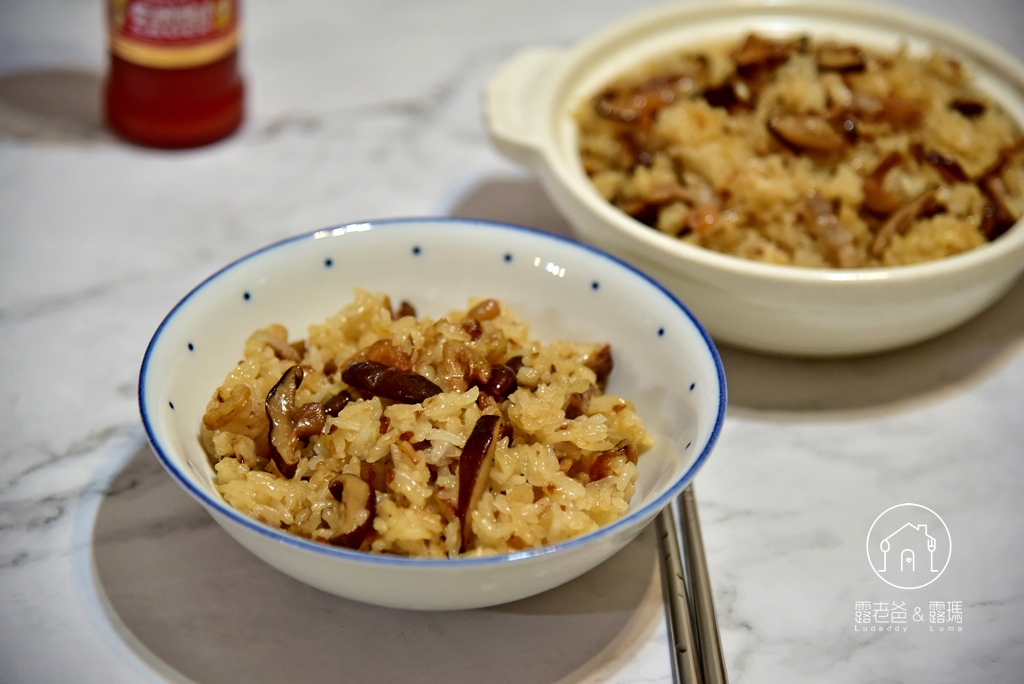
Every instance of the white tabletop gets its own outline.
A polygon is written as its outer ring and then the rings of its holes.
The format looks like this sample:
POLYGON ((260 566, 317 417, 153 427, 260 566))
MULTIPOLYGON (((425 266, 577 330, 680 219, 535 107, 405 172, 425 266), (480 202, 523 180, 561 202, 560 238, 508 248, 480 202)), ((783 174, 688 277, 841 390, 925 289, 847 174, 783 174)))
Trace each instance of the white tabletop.
MULTIPOLYGON (((523 45, 573 43, 641 3, 527 0, 419 2, 247 1, 244 14, 248 117, 241 132, 223 143, 194 151, 162 152, 127 146, 102 130, 96 101, 106 62, 101 4, 95 0, 13 0, 0 3, 0 601, 0 682, 27 682, 497 682, 669 682, 671 677, 653 534, 650 529, 612 560, 563 588, 515 604, 463 613, 408 613, 365 606, 321 593, 281 575, 242 550, 160 468, 146 443, 136 404, 137 373, 146 344, 163 316, 194 284, 235 257, 294 233, 367 218, 454 213, 568 230, 536 184, 491 149, 480 122, 479 88, 501 63, 523 45)), ((1024 371, 1024 286, 1022 281, 995 307, 951 334, 907 350, 859 360, 797 362, 723 348, 730 391, 729 411, 719 445, 696 483, 730 677, 733 682, 1020 682, 1024 668, 1024 371), (951 560, 940 578, 922 590, 901 590, 883 583, 868 565, 864 541, 876 516, 904 501, 922 504, 942 515, 952 538, 951 560), (907 605, 906 631, 893 631, 888 607, 907 605), (937 603, 960 609, 961 622, 937 623, 937 603), (856 603, 872 603, 869 622, 856 622, 856 603)), ((1024 3, 915 0, 905 3, 978 33, 1024 59, 1024 3)))

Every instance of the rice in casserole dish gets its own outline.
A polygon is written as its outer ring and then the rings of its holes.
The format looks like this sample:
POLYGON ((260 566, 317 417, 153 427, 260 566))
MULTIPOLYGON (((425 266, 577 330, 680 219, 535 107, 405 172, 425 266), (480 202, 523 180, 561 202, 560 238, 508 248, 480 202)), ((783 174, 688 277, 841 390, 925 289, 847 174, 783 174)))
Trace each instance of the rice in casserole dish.
POLYGON ((742 41, 681 51, 622 76, 580 106, 576 113, 582 166, 600 193, 617 207, 646 224, 689 243, 747 259, 785 265, 850 268, 905 265, 950 256, 995 240, 1024 215, 1024 140, 1018 127, 991 98, 972 88, 964 65, 939 51, 919 59, 904 49, 890 54, 848 44, 812 41, 808 38, 770 39, 752 34, 742 41))
POLYGON ((388 296, 357 290, 354 301, 324 323, 311 325, 304 341, 292 342, 280 324, 255 331, 245 344, 244 357, 215 392, 201 423, 201 439, 216 468, 218 492, 236 509, 262 522, 312 540, 366 551, 432 558, 508 553, 565 540, 591 531, 624 515, 634 491, 637 457, 653 443, 630 401, 602 392, 613 362, 609 345, 562 341, 542 344, 530 338, 528 325, 494 299, 470 301, 470 307, 435 320, 419 316, 406 301, 394 313, 388 296))

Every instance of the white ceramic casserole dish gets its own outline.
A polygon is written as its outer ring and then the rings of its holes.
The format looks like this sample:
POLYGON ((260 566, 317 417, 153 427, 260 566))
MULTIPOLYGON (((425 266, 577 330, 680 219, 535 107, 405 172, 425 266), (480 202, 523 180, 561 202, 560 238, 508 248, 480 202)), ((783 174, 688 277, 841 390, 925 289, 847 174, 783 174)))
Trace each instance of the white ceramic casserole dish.
POLYGON ((815 269, 758 263, 696 247, 652 229, 615 208, 597 192, 581 166, 573 110, 621 73, 671 51, 722 40, 736 40, 753 31, 771 38, 804 35, 893 50, 905 42, 913 54, 941 49, 961 59, 976 76, 976 85, 998 101, 1019 127, 1024 128, 1024 66, 1002 50, 966 32, 915 13, 867 4, 783 0, 767 3, 736 1, 662 6, 626 19, 569 49, 527 48, 513 57, 490 81, 484 93, 485 119, 492 140, 501 153, 532 171, 580 236, 650 273, 680 297, 719 341, 757 350, 793 355, 832 356, 869 353, 903 346, 938 335, 976 315, 1008 290, 1024 268, 1024 226, 1020 222, 993 242, 949 258, 908 266, 862 269, 815 269))

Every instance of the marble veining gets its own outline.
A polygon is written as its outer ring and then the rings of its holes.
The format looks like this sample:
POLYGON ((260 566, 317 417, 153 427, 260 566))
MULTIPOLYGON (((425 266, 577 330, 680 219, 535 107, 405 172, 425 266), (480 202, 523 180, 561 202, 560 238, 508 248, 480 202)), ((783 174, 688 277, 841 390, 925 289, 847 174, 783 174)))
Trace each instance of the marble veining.
MULTIPOLYGON (((219 267, 270 242, 320 228, 367 219, 442 213, 520 223, 566 235, 569 229, 536 184, 492 151, 480 121, 479 88, 500 64, 525 44, 567 45, 636 8, 637 3, 606 0, 392 3, 245 2, 245 61, 249 118, 237 136, 204 149, 166 153, 123 145, 102 128, 98 98, 105 62, 100 0, 17 0, 0 4, 0 350, 0 640, 0 682, 261 682, 380 681, 670 682, 671 677, 652 530, 583 578, 542 596, 484 611, 432 614, 382 610, 328 596, 279 575, 240 548, 163 471, 146 444, 135 399, 138 371, 148 339, 179 298, 219 267), (294 632, 276 652, 254 628, 268 620, 294 632), (473 645, 454 672, 447 656, 455 642, 473 645), (334 646, 310 648, 293 634, 320 634, 334 646), (382 664, 362 657, 383 642, 394 647, 382 664)), ((784 359, 722 348, 731 402, 722 437, 695 485, 730 677, 732 683, 1020 682, 1024 666, 1024 513, 1017 491, 1024 476, 1024 283, 964 327, 928 343, 881 356, 832 361, 784 359), (930 506, 948 523, 954 551, 944 575, 923 590, 898 590, 878 580, 867 561, 864 540, 879 513, 903 501, 930 506), (923 608, 924 619, 900 633, 854 622, 856 602, 923 608), (926 617, 933 602, 958 602, 962 631, 942 631, 926 617)), ((976 32, 1024 59, 1024 4, 902 1, 976 32)))

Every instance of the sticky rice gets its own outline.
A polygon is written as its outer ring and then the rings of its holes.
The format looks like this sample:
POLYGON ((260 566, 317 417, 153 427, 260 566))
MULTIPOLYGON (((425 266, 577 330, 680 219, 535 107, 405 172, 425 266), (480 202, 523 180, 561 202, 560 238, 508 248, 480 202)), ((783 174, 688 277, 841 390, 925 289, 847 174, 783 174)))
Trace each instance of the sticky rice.
POLYGON ((797 38, 770 39, 752 34, 740 41, 684 50, 641 66, 612 82, 580 105, 576 113, 582 166, 601 195, 637 220, 690 244, 757 261, 793 266, 855 268, 905 265, 952 256, 995 240, 1024 216, 1024 136, 998 103, 972 86, 968 69, 953 57, 938 52, 918 57, 905 49, 888 53, 848 44, 797 38))
POLYGON ((304 538, 373 552, 432 558, 502 554, 559 542, 594 530, 624 515, 634 491, 638 458, 653 442, 629 400, 602 392, 611 364, 610 348, 601 343, 558 341, 543 344, 530 338, 528 326, 496 300, 471 300, 468 307, 435 320, 418 316, 405 301, 394 313, 388 296, 356 290, 354 301, 324 322, 311 325, 304 340, 290 341, 286 328, 275 324, 254 332, 244 345, 243 358, 215 391, 200 428, 201 440, 216 470, 217 490, 231 506, 251 517, 304 538), (460 457, 482 416, 499 417, 481 494, 460 514, 460 457), (402 403, 345 382, 345 376, 361 363, 428 380, 438 392, 416 403, 402 403), (283 397, 288 373, 301 379, 284 413, 292 418, 294 453, 275 448, 272 389, 283 397), (365 483, 371 498, 360 518, 340 488, 354 493, 363 485, 346 475, 365 483), (316 434, 296 438, 318 412, 323 425, 316 434), (510 371, 515 383, 500 382, 510 371), (351 535, 355 523, 362 532, 351 535))

